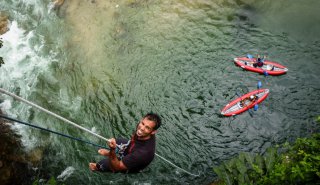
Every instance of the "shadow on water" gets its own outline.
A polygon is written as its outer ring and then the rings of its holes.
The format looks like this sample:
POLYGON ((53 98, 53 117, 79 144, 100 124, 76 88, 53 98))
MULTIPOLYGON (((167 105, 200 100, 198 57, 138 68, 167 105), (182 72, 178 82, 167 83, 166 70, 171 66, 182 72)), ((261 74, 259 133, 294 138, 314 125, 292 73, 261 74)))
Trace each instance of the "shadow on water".
MULTIPOLYGON (((202 176, 196 178, 179 171, 159 158, 155 159, 145 172, 136 175, 130 174, 103 174, 89 172, 88 161, 97 161, 101 159, 94 148, 51 136, 38 134, 53 150, 44 159, 48 164, 45 168, 57 177, 63 170, 70 166, 76 169, 69 177, 63 180, 66 184, 189 184, 208 184, 215 179, 212 167, 242 152, 264 153, 269 146, 310 134, 316 127, 313 119, 320 114, 319 107, 320 88, 316 77, 319 73, 319 40, 303 39, 298 24, 309 27, 310 36, 317 33, 319 28, 308 26, 319 18, 308 14, 292 21, 289 27, 280 22, 288 22, 289 17, 296 16, 299 11, 312 9, 312 5, 300 7, 300 1, 293 4, 289 1, 273 2, 266 0, 255 3, 251 0, 222 1, 132 1, 106 2, 97 0, 80 2, 74 1, 66 1, 59 11, 59 19, 64 21, 63 33, 51 33, 66 39, 56 48, 51 48, 60 55, 55 55, 54 62, 50 66, 50 74, 39 74, 33 91, 29 97, 56 112, 98 132, 105 137, 120 136, 129 137, 137 122, 143 114, 149 111, 158 112, 163 118, 164 124, 158 133, 157 153, 185 169, 202 176), (255 89, 258 80, 262 81, 263 87, 271 89, 270 95, 259 107, 252 118, 247 112, 229 119, 220 115, 221 108, 233 99, 238 88, 251 90, 255 89), (288 74, 276 77, 270 76, 266 77, 237 68, 232 61, 234 57, 249 54, 259 53, 288 67, 288 74), (280 12, 281 7, 289 7, 280 12)), ((84 137, 94 142, 101 143, 98 139, 83 132, 69 127, 39 112, 34 112, 32 118, 67 134, 84 137)))

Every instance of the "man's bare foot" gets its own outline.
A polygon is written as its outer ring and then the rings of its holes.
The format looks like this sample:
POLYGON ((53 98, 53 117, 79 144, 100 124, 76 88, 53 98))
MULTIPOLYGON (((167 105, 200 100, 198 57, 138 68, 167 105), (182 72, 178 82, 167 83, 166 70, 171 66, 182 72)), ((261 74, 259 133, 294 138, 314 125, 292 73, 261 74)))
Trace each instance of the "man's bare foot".
POLYGON ((105 149, 99 149, 98 152, 99 154, 105 156, 109 156, 109 151, 105 149))
POLYGON ((99 169, 96 167, 96 163, 89 163, 89 167, 91 171, 96 171, 99 169))

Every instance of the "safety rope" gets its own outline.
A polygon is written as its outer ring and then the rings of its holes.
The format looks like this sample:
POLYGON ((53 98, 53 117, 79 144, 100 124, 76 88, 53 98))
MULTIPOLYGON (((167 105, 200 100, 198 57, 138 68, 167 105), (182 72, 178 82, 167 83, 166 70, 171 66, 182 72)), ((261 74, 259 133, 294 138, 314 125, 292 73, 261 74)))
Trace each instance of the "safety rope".
POLYGON ((104 146, 93 143, 89 141, 84 140, 80 138, 78 138, 68 135, 61 133, 48 129, 41 127, 25 122, 12 118, 5 116, 1 114, 0 113, 0 117, 5 119, 8 120, 18 123, 22 124, 35 128, 48 132, 56 134, 70 139, 86 143, 100 148, 108 149, 110 149, 104 146))
MULTIPOLYGON (((18 96, 5 90, 1 88, 0 87, 0 92, 4 94, 8 95, 31 106, 36 108, 59 119, 76 127, 80 129, 90 133, 104 140, 109 142, 109 139, 108 139, 97 134, 75 123, 66 119, 61 116, 50 111, 40 106, 33 103, 18 96)), ((154 154, 157 156, 168 163, 186 173, 193 176, 198 177, 200 174, 197 175, 187 171, 176 165, 163 157, 156 153, 154 154)))
MULTIPOLYGON (((86 143, 100 148, 107 149, 111 149, 104 146, 93 143, 89 141, 78 138, 68 135, 58 132, 45 128, 41 127, 25 122, 0 114, 0 117, 4 119, 12 121, 18 123, 22 124, 35 128, 51 133, 59 135, 70 139, 86 143)), ((117 143, 116 148, 116 153, 119 157, 121 160, 124 156, 124 153, 127 147, 130 143, 130 139, 128 142, 129 143, 123 144, 121 143, 119 146, 117 143)))
POLYGON ((54 113, 35 104, 20 97, 1 88, 0 87, 0 92, 4 94, 6 94, 16 99, 32 106, 39 109, 40 110, 57 118, 78 128, 90 133, 104 140, 109 142, 109 139, 108 139, 97 134, 73 122, 66 119, 61 116, 54 113))

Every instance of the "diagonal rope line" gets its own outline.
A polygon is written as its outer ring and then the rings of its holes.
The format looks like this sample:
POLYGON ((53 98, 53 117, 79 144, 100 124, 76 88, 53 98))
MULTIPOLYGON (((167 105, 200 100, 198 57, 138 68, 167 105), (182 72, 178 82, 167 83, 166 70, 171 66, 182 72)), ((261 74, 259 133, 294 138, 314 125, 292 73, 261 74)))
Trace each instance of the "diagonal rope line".
POLYGON ((70 139, 86 143, 87 144, 88 144, 101 148, 108 149, 110 149, 104 146, 93 143, 89 141, 84 140, 80 138, 78 138, 68 135, 61 133, 48 129, 41 127, 25 122, 12 118, 5 116, 1 114, 0 113, 0 117, 5 119, 8 120, 22 124, 35 128, 48 132, 56 134, 70 139))
MULTIPOLYGON (((5 90, 1 88, 0 87, 0 92, 4 94, 8 95, 31 106, 36 108, 61 120, 78 128, 85 131, 90 133, 94 135, 99 138, 109 142, 109 139, 108 139, 97 134, 73 122, 66 119, 61 116, 50 111, 42 107, 24 99, 16 95, 5 90)), ((176 165, 163 157, 156 153, 154 154, 171 165, 177 168, 190 175, 197 177, 199 176, 199 174, 197 175, 187 171, 184 169, 176 165)))
POLYGON ((73 122, 66 119, 61 116, 39 106, 18 96, 14 94, 4 90, 5 89, 0 88, 0 92, 1 92, 10 96, 16 99, 34 107, 55 117, 61 120, 78 128, 85 131, 90 133, 104 140, 109 142, 109 139, 108 139, 97 134, 73 122))

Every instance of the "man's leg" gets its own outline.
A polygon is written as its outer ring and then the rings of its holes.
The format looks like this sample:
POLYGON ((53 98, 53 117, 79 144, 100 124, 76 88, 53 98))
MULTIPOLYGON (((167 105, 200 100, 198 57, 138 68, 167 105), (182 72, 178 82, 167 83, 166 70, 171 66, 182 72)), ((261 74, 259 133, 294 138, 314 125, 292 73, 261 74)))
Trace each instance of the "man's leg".
POLYGON ((96 167, 96 163, 89 163, 89 167, 91 171, 98 171, 98 168, 96 167))
POLYGON ((89 163, 89 166, 90 170, 94 171, 107 172, 112 172, 109 166, 109 158, 105 158, 107 159, 104 159, 100 161, 97 163, 89 163))
POLYGON ((99 154, 105 156, 109 156, 109 151, 105 149, 99 149, 98 152, 99 154))

